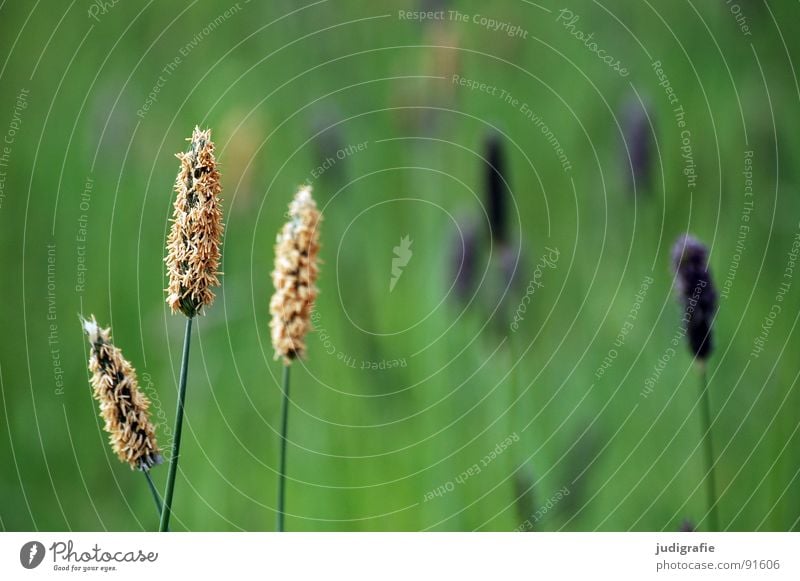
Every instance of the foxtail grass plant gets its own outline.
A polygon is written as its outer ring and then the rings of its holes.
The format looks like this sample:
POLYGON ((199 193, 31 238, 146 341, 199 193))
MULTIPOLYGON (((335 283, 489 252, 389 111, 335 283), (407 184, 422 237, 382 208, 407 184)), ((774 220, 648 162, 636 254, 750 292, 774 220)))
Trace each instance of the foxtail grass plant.
POLYGON ((624 169, 623 173, 627 178, 628 191, 632 194, 648 193, 652 187, 653 159, 653 140, 648 111, 647 107, 634 94, 625 104, 622 112, 624 136, 624 169))
POLYGON ((270 302, 271 324, 271 337, 276 359, 283 359, 281 433, 277 509, 277 531, 284 531, 285 511, 286 454, 288 430, 288 414, 290 402, 290 369, 292 361, 305 355, 306 350, 305 337, 312 328, 311 314, 318 291, 316 284, 318 273, 319 229, 322 217, 311 194, 311 188, 305 185, 298 192, 289 206, 289 220, 282 228, 277 237, 274 267, 272 278, 275 290, 270 302))
POLYGON ((695 532, 696 528, 693 522, 689 518, 684 518, 677 532, 695 532))
POLYGON ((451 278, 454 282, 454 296, 461 302, 465 304, 469 303, 475 288, 476 278, 480 249, 478 229, 472 220, 466 219, 460 221, 456 236, 452 237, 450 241, 450 272, 451 278))
POLYGON ((504 296, 508 299, 508 292, 515 279, 516 270, 519 265, 521 248, 515 248, 512 242, 513 234, 510 224, 513 202, 508 169, 508 158, 505 145, 501 133, 491 132, 486 138, 484 145, 484 189, 486 210, 488 217, 489 234, 492 245, 492 253, 496 255, 494 269, 495 273, 490 279, 494 288, 490 287, 492 300, 504 296))
POLYGON ((160 515, 161 502, 150 475, 150 469, 163 461, 156 439, 155 428, 149 413, 150 401, 139 388, 135 369, 123 356, 121 350, 112 343, 110 328, 100 328, 93 315, 89 320, 81 320, 83 329, 90 344, 89 367, 94 398, 98 401, 105 431, 109 434, 111 448, 120 460, 141 471, 145 477, 160 515))
POLYGON ((704 244, 689 235, 683 235, 677 240, 673 248, 673 265, 676 276, 679 299, 684 309, 683 322, 685 326, 688 347, 696 362, 700 379, 700 392, 702 412, 702 421, 706 469, 707 499, 712 530, 719 530, 711 423, 711 410, 707 370, 707 362, 713 350, 712 333, 712 322, 717 309, 717 296, 708 265, 708 251, 704 244))
POLYGON ((485 146, 485 170, 484 175, 487 211, 491 238, 497 243, 503 245, 508 241, 508 208, 510 192, 507 180, 506 156, 501 136, 492 132, 486 139, 485 146))
MULTIPOLYGON (((508 292, 514 280, 519 256, 510 243, 511 237, 509 226, 509 207, 512 202, 506 151, 502 137, 498 132, 492 132, 487 137, 484 144, 484 189, 489 225, 490 242, 497 245, 497 255, 492 287, 492 299, 502 302, 500 312, 504 315, 508 314, 510 306, 508 292)), ((521 355, 517 347, 516 330, 507 334, 508 351, 510 360, 511 397, 508 415, 512 430, 518 429, 516 420, 520 410, 525 409, 521 391, 520 371, 521 367, 521 355)), ((523 475, 527 469, 523 450, 510 454, 516 471, 515 474, 523 475)), ((498 319, 504 332, 508 329, 509 317, 501 315, 498 319)))
POLYGON ((180 312, 187 316, 181 363, 175 427, 159 531, 168 531, 180 450, 185 401, 192 323, 194 317, 212 304, 215 297, 213 287, 219 286, 219 266, 223 231, 220 175, 217 169, 210 129, 203 131, 195 126, 188 151, 175 154, 181 162, 175 185, 176 196, 170 233, 167 242, 166 262, 169 279, 167 302, 173 314, 180 312))

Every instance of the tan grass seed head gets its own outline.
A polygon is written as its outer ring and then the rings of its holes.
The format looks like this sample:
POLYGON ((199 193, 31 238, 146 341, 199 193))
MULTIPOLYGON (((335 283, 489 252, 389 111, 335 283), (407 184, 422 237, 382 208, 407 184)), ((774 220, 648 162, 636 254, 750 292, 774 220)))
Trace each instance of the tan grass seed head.
POLYGON ((132 469, 148 470, 163 461, 155 436, 155 428, 150 419, 149 409, 150 401, 139 388, 135 370, 123 356, 121 350, 112 344, 109 328, 100 328, 93 315, 89 320, 82 320, 82 324, 91 346, 89 364, 94 397, 99 402, 100 414, 105 423, 104 429, 109 435, 109 441, 113 450, 120 460, 129 464, 132 469))
POLYGON ((175 154, 180 161, 180 168, 175 185, 176 196, 170 233, 168 237, 166 262, 169 278, 168 295, 166 301, 174 313, 180 311, 188 317, 192 317, 200 312, 202 308, 211 306, 215 297, 212 287, 219 286, 219 269, 223 231, 220 174, 217 170, 210 130, 201 131, 198 126, 194 128, 189 151, 175 154))
POLYGON ((311 194, 311 186, 302 186, 289 206, 289 220, 279 232, 275 249, 275 262, 272 278, 275 290, 270 302, 271 324, 271 335, 276 359, 282 357, 287 366, 295 358, 304 356, 306 351, 305 336, 312 329, 311 314, 318 291, 316 284, 318 273, 319 229, 322 217, 311 194))

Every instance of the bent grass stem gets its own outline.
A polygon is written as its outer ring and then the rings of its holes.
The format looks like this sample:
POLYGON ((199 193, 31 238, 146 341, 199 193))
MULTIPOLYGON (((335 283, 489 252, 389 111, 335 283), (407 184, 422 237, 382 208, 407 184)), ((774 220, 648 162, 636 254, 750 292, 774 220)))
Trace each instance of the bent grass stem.
POLYGON ((150 490, 157 508, 157 513, 160 519, 162 511, 162 501, 150 474, 150 471, 147 469, 141 470, 144 474, 148 484, 150 490))

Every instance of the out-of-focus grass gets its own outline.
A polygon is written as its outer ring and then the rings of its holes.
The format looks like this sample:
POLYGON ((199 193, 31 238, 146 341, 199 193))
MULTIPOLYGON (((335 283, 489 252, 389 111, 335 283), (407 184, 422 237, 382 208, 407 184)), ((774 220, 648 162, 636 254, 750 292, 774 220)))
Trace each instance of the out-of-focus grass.
MULTIPOLYGON (((649 398, 639 395, 678 327, 679 313, 672 296, 668 249, 676 235, 688 229, 712 245, 711 265, 721 285, 733 259, 742 212, 744 151, 754 150, 754 214, 731 292, 719 309, 711 381, 722 524, 738 530, 796 528, 800 507, 797 494, 797 288, 792 284, 759 358, 750 352, 775 299, 797 228, 798 91, 786 52, 797 54, 796 7, 746 5, 754 36, 742 36, 724 5, 655 7, 639 2, 612 16, 596 3, 575 2, 579 25, 631 69, 628 79, 614 74, 545 11, 525 2, 455 3, 458 10, 520 24, 529 38, 509 38, 471 22, 413 23, 396 18, 409 3, 245 3, 207 34, 202 31, 230 6, 119 3, 95 22, 81 5, 5 3, 0 11, 0 130, 5 131, 21 88, 31 92, 10 155, 0 216, 3 309, 0 516, 5 529, 152 529, 156 523, 143 479, 117 462, 108 451, 85 374, 86 348, 75 313, 92 313, 108 324, 162 413, 161 442, 166 449, 173 412, 183 320, 168 315, 164 302, 163 249, 178 151, 196 123, 213 127, 225 188, 224 281, 215 306, 199 321, 190 372, 186 429, 175 506, 175 529, 270 530, 274 521, 280 368, 273 360, 267 327, 273 240, 295 186, 310 179, 326 216, 317 336, 309 338, 309 358, 294 370, 287 527, 291 530, 511 530, 524 520, 515 509, 514 472, 522 464, 533 476, 536 508, 566 485, 572 493, 535 525, 542 530, 675 529, 684 517, 698 520, 705 512, 696 376, 683 345, 666 366, 649 398), (493 317, 498 266, 489 263, 485 287, 467 309, 451 295, 453 220, 482 219, 481 140, 491 125, 506 133, 515 205, 514 244, 521 249, 518 282, 493 317), (635 199, 626 194, 618 112, 635 89, 649 104, 661 155, 656 185, 635 199), (700 182, 690 196, 682 170, 679 129, 650 62, 661 60, 687 114, 700 182), (541 115, 567 152, 573 169, 566 174, 539 130, 503 99, 452 84, 452 73, 503 89, 541 115), (546 245, 561 252, 556 269, 547 269, 518 333, 509 335, 511 316, 546 245), (598 380, 594 373, 612 347, 646 275, 654 278, 637 320, 610 369, 598 380), (336 145, 368 143, 316 179, 318 131, 333 123, 322 135, 336 145), (425 501, 426 493, 453 481, 514 432, 521 440, 447 494, 425 501), (405 234, 413 238, 413 257, 393 293, 388 290, 393 248, 405 234), (522 398, 512 407, 509 336, 517 347, 522 398), (403 360, 404 366, 387 370, 361 369, 362 362, 403 360), (164 80, 151 109, 138 115, 161 74, 164 80), (86 251, 86 288, 77 290, 79 258, 86 251), (55 245, 52 278, 48 281, 48 245, 55 245), (62 372, 63 393, 57 392, 54 362, 62 372), (81 215, 86 215, 86 242, 79 240, 81 215)), ((166 469, 153 472, 160 486, 166 469)))

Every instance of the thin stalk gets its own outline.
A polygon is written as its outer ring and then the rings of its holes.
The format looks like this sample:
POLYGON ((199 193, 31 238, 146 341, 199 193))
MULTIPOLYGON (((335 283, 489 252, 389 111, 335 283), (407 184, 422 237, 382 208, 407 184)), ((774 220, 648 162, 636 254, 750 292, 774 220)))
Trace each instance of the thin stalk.
MULTIPOLYGON (((513 330, 508 336, 509 350, 511 361, 512 403, 509 412, 509 422, 511 425, 511 433, 516 433, 515 426, 517 425, 515 421, 515 416, 519 417, 519 408, 524 409, 520 396, 520 369, 521 363, 518 359, 518 353, 513 330)), ((519 461, 515 471, 522 469, 526 461, 523 458, 524 450, 520 450, 514 453, 509 457, 513 458, 516 457, 519 461)))
POLYGON ((707 487, 707 499, 710 515, 711 531, 719 531, 719 524, 716 494, 716 484, 714 468, 714 459, 711 428, 711 422, 710 399, 708 387, 707 370, 705 364, 701 363, 699 367, 701 379, 702 419, 705 432, 704 442, 705 446, 705 459, 707 471, 706 483, 707 487))
POLYGON ((289 394, 290 381, 289 383, 290 365, 284 365, 283 369, 282 386, 283 401, 282 406, 282 418, 279 469, 278 494, 277 509, 277 528, 278 532, 283 532, 284 528, 285 512, 284 514, 285 499, 286 459, 286 448, 288 428, 288 412, 290 399, 289 394))
MULTIPOLYGON (((512 450, 510 458, 512 463, 515 480, 515 495, 519 494, 515 501, 518 514, 523 523, 529 523, 536 509, 533 503, 533 489, 534 479, 528 467, 530 463, 525 457, 526 448, 524 444, 515 445, 516 450, 512 450)), ((513 404, 510 413, 510 422, 512 426, 512 433, 516 434, 523 424, 523 420, 527 419, 525 412, 527 408, 524 404, 525 396, 522 395, 521 387, 523 384, 521 380, 521 361, 515 337, 516 333, 512 330, 508 337, 512 368, 511 375, 513 404), (514 405, 518 408, 516 415, 514 411, 514 405), (519 424, 515 423, 515 417, 519 420, 519 424)), ((533 530, 532 524, 529 530, 533 530)))
POLYGON ((179 390, 174 433, 171 452, 164 503, 160 521, 160 533, 168 530, 171 513, 175 481, 179 456, 182 431, 188 367, 192 322, 192 318, 188 316, 186 325, 179 384, 179 390))
POLYGON ((142 470, 147 482, 157 508, 157 512, 160 518, 162 511, 162 502, 159 494, 156 488, 148 469, 142 470))
POLYGON ((520 364, 518 360, 518 353, 513 330, 508 336, 509 352, 511 360, 511 372, 512 394, 512 408, 509 413, 512 426, 514 425, 514 418, 513 407, 522 403, 517 400, 520 396, 520 391, 519 370, 520 364))

